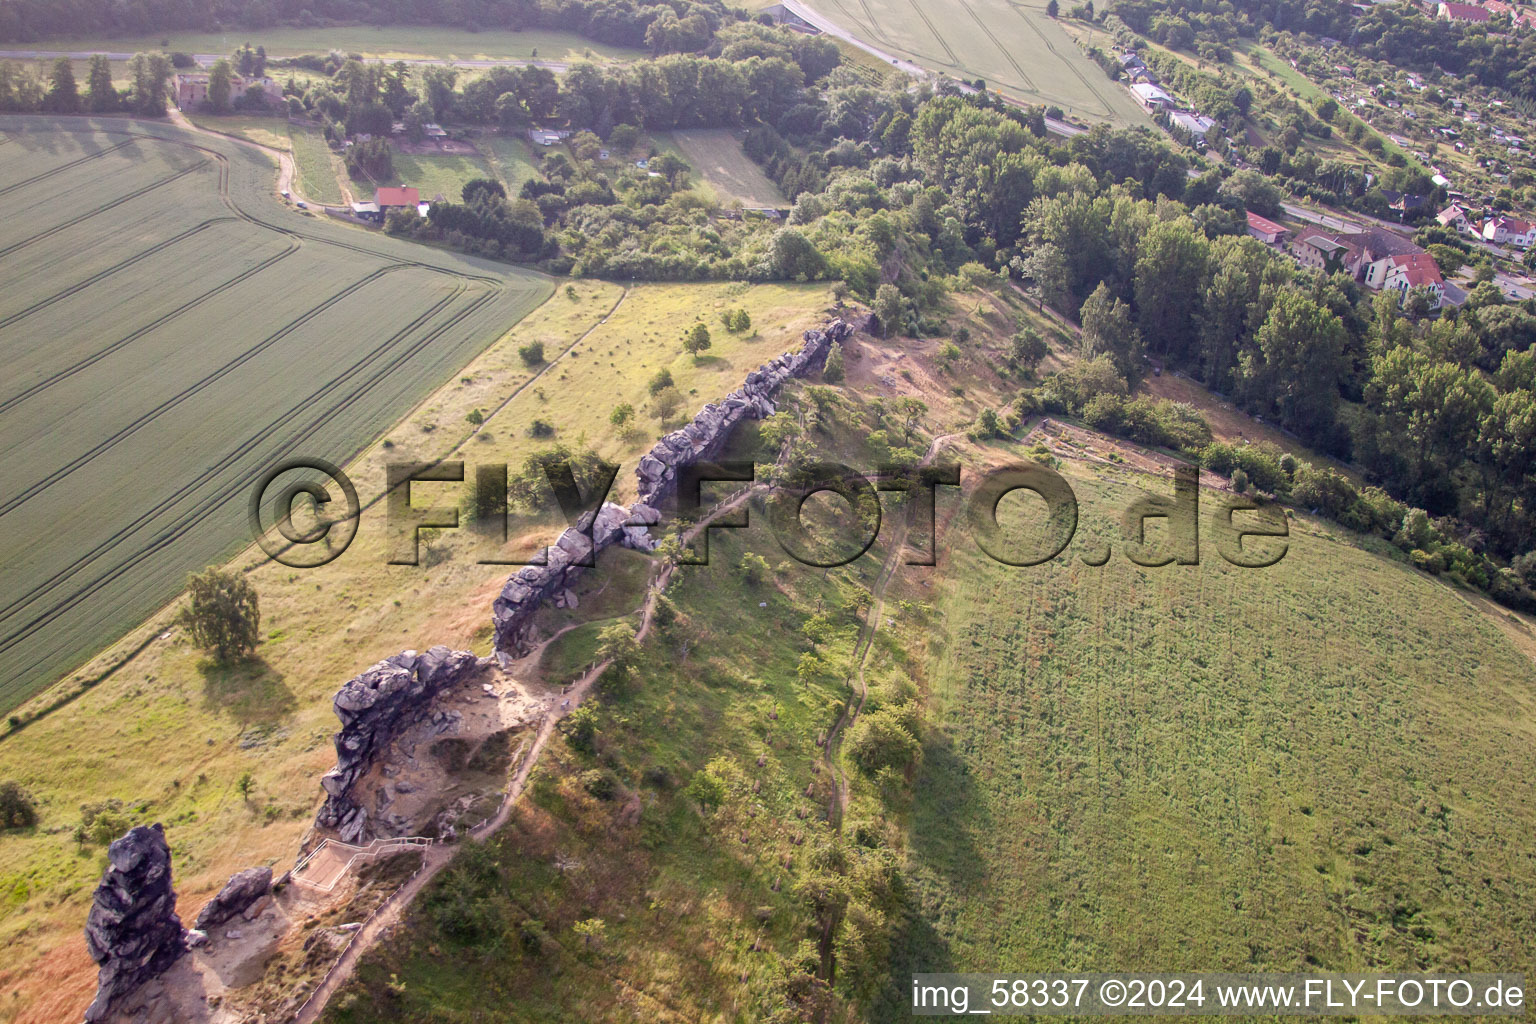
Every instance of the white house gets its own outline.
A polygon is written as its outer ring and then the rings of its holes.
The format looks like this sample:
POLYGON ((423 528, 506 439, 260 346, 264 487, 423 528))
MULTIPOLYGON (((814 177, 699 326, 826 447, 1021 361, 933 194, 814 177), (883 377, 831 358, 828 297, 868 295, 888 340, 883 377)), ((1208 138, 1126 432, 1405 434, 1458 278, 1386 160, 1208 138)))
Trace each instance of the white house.
POLYGON ((1484 240, 1498 244, 1508 244, 1526 249, 1536 243, 1536 226, 1529 222, 1506 216, 1490 218, 1484 222, 1481 233, 1484 240))
POLYGON ((1189 132, 1193 139, 1198 142, 1204 141, 1209 130, 1216 125, 1214 120, 1192 112, 1184 111, 1174 111, 1169 116, 1172 123, 1189 132))
POLYGON ((1445 284, 1438 268, 1432 257, 1427 254, 1392 256, 1386 261, 1389 265, 1381 288, 1396 290, 1404 300, 1414 288, 1423 288, 1431 297, 1431 309, 1439 309, 1445 297, 1445 284))
POLYGON ((1174 104, 1172 97, 1158 86, 1147 83, 1137 83, 1130 87, 1138 102, 1149 111, 1171 108, 1174 104))

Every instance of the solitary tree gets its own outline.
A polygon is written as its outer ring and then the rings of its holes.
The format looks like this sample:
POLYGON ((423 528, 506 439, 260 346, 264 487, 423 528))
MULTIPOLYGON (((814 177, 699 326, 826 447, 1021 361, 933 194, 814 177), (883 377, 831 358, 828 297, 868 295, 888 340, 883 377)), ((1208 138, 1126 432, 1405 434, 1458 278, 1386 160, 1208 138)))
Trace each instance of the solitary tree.
POLYGON ((213 654, 219 663, 229 663, 251 653, 257 644, 259 631, 259 611, 256 591, 247 578, 240 573, 225 573, 213 567, 203 573, 190 575, 188 583, 191 604, 182 612, 182 622, 189 630, 194 643, 213 654))
POLYGON ((625 402, 615 407, 610 414, 610 422, 613 426, 623 429, 633 417, 634 409, 631 403, 625 402))
POLYGON ((845 371, 843 350, 841 344, 833 343, 827 357, 823 373, 824 382, 830 384, 841 384, 845 378, 845 371))
POLYGON ((576 922, 573 926, 573 931, 584 939, 584 949, 590 950, 595 940, 599 945, 606 932, 606 925, 604 920, 600 918, 591 918, 576 922))
POLYGON ((701 322, 697 322, 689 329, 684 339, 684 349, 696 358, 711 346, 711 337, 707 326, 701 322))
POLYGON ((254 779, 250 772, 246 772, 241 776, 237 782, 236 787, 241 794, 243 799, 248 802, 251 794, 255 787, 254 779))
POLYGON ((32 797, 12 780, 0 784, 0 830, 31 827, 37 823, 37 813, 32 797))

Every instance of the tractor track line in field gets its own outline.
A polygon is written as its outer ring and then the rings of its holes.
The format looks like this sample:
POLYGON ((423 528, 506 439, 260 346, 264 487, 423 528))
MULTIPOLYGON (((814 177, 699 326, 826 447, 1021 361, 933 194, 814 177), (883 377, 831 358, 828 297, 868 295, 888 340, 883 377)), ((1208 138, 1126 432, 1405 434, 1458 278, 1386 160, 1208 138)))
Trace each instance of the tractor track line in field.
MULTIPOLYGON (((1096 84, 1085 75, 1075 60, 1064 58, 1057 50, 1054 44, 1039 27, 1028 16, 1028 8, 1009 0, 1009 6, 1052 55, 1058 59, 1081 83, 1090 95, 1098 101, 1100 108, 1097 112, 1106 117, 1114 118, 1115 113, 1111 104, 1096 84)), ((1070 106, 1070 101, 1061 101, 1070 106)))
POLYGON ((205 376, 141 415, 68 463, 13 495, 0 506, 0 519, 31 499, 164 414, 223 378, 307 323, 397 267, 386 267, 378 269, 332 295, 205 376))
POLYGON ((408 334, 439 313, 462 294, 463 288, 441 300, 356 363, 344 373, 332 380, 298 404, 201 473, 197 479, 187 482, 125 527, 48 580, 35 587, 27 594, 0 609, 0 619, 44 593, 58 581, 112 548, 123 538, 158 515, 174 507, 177 502, 195 492, 198 488, 274 433, 277 427, 290 420, 408 334))
MULTIPOLYGON (((0 415, 33 396, 76 374, 221 293, 249 279, 299 251, 301 244, 297 239, 290 239, 290 248, 269 258, 234 277, 195 297, 106 347, 63 370, 35 383, 19 394, 0 402, 0 415)), ((0 321, 0 329, 8 326, 11 320, 0 321)))
POLYGON ((949 65, 958 69, 961 67, 961 63, 949 45, 946 39, 940 34, 927 14, 922 8, 918 0, 909 0, 909 4, 918 15, 948 57, 949 65))
POLYGON ((216 223, 238 220, 232 217, 216 217, 205 221, 177 235, 162 241, 103 270, 76 284, 72 285, 17 312, 0 319, 0 329, 4 329, 32 314, 101 281, 113 274, 201 232, 216 223))
MULTIPOLYGON (((30 178, 0 188, 0 197, 11 192, 68 170, 74 167, 100 157, 117 150, 133 144, 132 138, 114 145, 68 162, 40 173, 30 178)), ((8 142, 13 141, 11 137, 7 136, 4 141, 8 142)))
MULTIPOLYGON (((133 567, 139 560, 173 543, 202 517, 246 488, 249 481, 238 479, 216 493, 208 496, 117 565, 71 593, 0 640, 0 653, 8 650, 60 611, 77 603, 81 596, 111 582, 133 567)), ((276 459, 292 453, 306 435, 359 400, 401 366, 496 296, 488 291, 392 359, 337 404, 322 411, 301 431, 292 431, 271 458, 276 459)), ((225 459, 226 463, 249 451, 283 427, 286 421, 304 410, 305 405, 301 403, 225 459)), ((45 589, 52 590, 77 568, 127 539, 128 531, 121 531, 114 538, 98 546, 97 552, 78 560, 75 567, 55 575, 45 589)), ((335 378, 321 390, 320 395, 346 382, 355 368, 335 378)), ((442 301, 420 320, 438 312, 448 303, 461 296, 466 288, 442 301)), ((395 338, 362 361, 363 366, 401 335, 395 338)), ((152 517, 153 513, 145 513, 129 530, 152 517)), ((0 696, 10 691, 10 685, 0 685, 0 696)), ((20 602, 14 602, 8 612, 20 602)))
POLYGON ((965 10, 970 17, 1010 64, 1018 75, 1026 88, 1032 92, 1037 91, 1033 80, 1008 48, 998 37, 991 27, 979 16, 970 4, 963 4, 965 10))
POLYGON ((172 183, 189 174, 208 166, 208 161, 204 160, 151 183, 133 192, 126 194, 61 224, 56 225, 42 232, 0 250, 0 260, 36 242, 47 238, 157 189, 172 183))

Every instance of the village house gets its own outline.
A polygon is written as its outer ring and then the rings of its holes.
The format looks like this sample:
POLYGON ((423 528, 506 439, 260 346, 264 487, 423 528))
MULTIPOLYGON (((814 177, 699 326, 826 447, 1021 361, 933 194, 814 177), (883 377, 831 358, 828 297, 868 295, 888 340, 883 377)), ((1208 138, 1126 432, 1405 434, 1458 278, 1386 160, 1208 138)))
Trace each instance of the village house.
POLYGON ((1508 216, 1499 216, 1485 220, 1480 233, 1482 238, 1486 241, 1502 245, 1507 244, 1527 249, 1536 243, 1536 226, 1529 222, 1508 216))
POLYGON ((1439 309, 1445 299, 1445 282, 1433 258, 1427 254, 1413 254, 1390 257, 1382 285, 1383 290, 1396 290, 1404 301, 1413 289, 1423 289, 1431 296, 1430 309, 1439 309))
POLYGON ((1450 227, 1462 233, 1473 233, 1474 229, 1471 217, 1469 216, 1468 211, 1458 204, 1452 204, 1437 214, 1437 222, 1443 227, 1450 227))
POLYGON ((1439 2, 1436 11, 1437 20, 1449 21, 1476 22, 1487 22, 1490 18, 1490 13, 1484 8, 1475 4, 1448 2, 1439 2))
POLYGON ((1252 212, 1246 212, 1248 234, 1271 246, 1280 246, 1289 232, 1284 227, 1252 212))
POLYGON ((1171 123, 1188 132, 1196 143, 1204 143, 1207 134, 1215 125, 1214 120, 1189 111, 1173 111, 1169 116, 1171 123))
MULTIPOLYGON (((173 93, 177 107, 182 110, 195 110, 207 100, 210 74, 206 72, 177 73, 172 79, 173 93)), ((270 77, 248 78, 231 72, 229 102, 234 102, 253 92, 260 93, 269 106, 283 102, 282 88, 270 77)))
POLYGON ((1174 106, 1173 98, 1158 86, 1147 83, 1138 83, 1131 86, 1131 91, 1141 105, 1150 112, 1170 108, 1174 106))
POLYGON ((420 206, 420 197, 419 190, 414 187, 381 187, 376 190, 374 202, 378 209, 381 220, 391 208, 407 207, 414 210, 420 206))
POLYGON ((569 137, 572 132, 564 129, 541 129, 535 128, 529 130, 529 138, 536 145, 548 147, 569 137))
POLYGON ((1343 271, 1373 291, 1385 287, 1394 259, 1426 255, 1425 250, 1408 239, 1383 229, 1371 229, 1354 233, 1339 233, 1314 230, 1302 234, 1292 246, 1291 253, 1301 265, 1331 272, 1343 271))

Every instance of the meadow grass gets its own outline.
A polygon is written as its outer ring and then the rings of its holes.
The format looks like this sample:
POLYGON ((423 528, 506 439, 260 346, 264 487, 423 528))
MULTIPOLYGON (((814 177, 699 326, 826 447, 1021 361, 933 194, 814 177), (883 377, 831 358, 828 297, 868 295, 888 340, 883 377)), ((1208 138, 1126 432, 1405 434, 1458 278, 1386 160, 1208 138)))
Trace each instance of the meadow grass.
POLYGON ((527 141, 521 137, 498 134, 487 134, 476 140, 477 147, 495 172, 495 176, 506 186, 509 196, 517 196, 524 182, 539 176, 536 163, 527 141))
POLYGON ((943 547, 952 560, 927 589, 907 587, 905 597, 930 601, 924 686, 928 727, 914 801, 905 808, 909 870, 918 909, 892 970, 980 971, 1006 961, 1065 970, 1484 970, 1532 963, 1535 803, 1511 782, 1532 772, 1536 671, 1482 610, 1446 585, 1393 559, 1361 550, 1336 526, 1296 516, 1286 557, 1271 569, 1239 570, 1217 556, 1208 533, 1201 565, 1142 569, 1124 559, 1116 516, 1138 492, 1169 487, 1121 469, 1070 462, 1063 468, 1084 504, 1078 537, 1064 555, 1036 569, 1015 569, 992 562, 963 539, 943 547), (1107 543, 1117 551, 1102 569, 1080 561, 1107 543))
MULTIPOLYGON (((462 202, 462 187, 470 180, 496 177, 486 160, 478 154, 410 154, 396 149, 393 155, 393 176, 387 181, 379 181, 378 185, 398 185, 418 188, 422 199, 427 202, 441 197, 451 202, 462 202)), ((371 195, 374 182, 354 182, 354 189, 371 195)))
POLYGON ((684 158, 714 190, 722 202, 737 200, 748 206, 783 206, 787 202, 778 189, 757 164, 750 160, 743 151, 740 138, 735 131, 728 129, 674 131, 673 138, 684 158))

